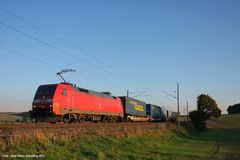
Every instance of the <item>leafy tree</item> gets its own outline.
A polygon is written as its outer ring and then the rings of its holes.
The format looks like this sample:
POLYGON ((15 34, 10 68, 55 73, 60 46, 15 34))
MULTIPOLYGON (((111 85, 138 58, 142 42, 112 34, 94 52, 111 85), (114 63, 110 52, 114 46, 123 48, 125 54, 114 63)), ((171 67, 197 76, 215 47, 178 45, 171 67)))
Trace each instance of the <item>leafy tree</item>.
POLYGON ((204 112, 205 120, 206 120, 213 116, 216 117, 220 116, 221 115, 221 111, 218 107, 217 103, 216 102, 213 98, 208 95, 200 94, 202 95, 198 96, 197 101, 197 107, 198 111, 202 112, 203 114, 204 112))
POLYGON ((221 114, 221 110, 219 109, 217 104, 215 100, 208 95, 201 94, 201 95, 197 97, 197 110, 193 111, 189 113, 189 117, 191 120, 193 124, 197 129, 201 131, 205 129, 206 128, 206 124, 205 121, 209 119, 211 117, 216 117, 216 118, 220 116, 221 114))

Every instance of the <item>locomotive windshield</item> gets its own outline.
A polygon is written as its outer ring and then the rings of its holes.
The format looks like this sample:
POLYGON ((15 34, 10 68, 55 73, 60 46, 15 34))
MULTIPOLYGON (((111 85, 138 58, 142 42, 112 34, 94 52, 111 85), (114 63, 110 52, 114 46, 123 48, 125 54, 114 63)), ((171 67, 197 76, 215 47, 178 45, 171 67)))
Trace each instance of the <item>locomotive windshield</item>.
POLYGON ((57 85, 57 84, 55 85, 48 85, 40 86, 37 91, 35 95, 34 99, 43 98, 53 98, 57 85))

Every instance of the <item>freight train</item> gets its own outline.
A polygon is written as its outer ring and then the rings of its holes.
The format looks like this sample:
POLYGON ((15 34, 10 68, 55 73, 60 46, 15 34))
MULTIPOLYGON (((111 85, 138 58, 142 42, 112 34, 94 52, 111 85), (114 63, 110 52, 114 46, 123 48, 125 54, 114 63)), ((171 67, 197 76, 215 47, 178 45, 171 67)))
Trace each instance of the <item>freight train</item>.
POLYGON ((40 85, 37 90, 32 104, 32 109, 30 112, 32 118, 35 118, 36 122, 41 120, 42 121, 55 122, 62 121, 66 123, 87 121, 100 122, 116 122, 139 121, 176 121, 177 113, 167 110, 162 107, 156 105, 150 104, 146 104, 145 102, 126 96, 119 97, 115 96, 112 96, 110 92, 99 92, 93 91, 86 89, 77 87, 69 83, 60 83, 54 84, 40 85))

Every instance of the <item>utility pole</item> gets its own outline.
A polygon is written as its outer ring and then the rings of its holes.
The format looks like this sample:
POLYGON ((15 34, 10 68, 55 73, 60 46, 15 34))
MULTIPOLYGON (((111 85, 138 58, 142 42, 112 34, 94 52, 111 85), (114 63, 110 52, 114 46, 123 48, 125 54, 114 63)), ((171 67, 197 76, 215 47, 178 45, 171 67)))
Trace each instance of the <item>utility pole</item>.
POLYGON ((186 108, 184 106, 183 109, 184 110, 183 113, 183 119, 185 123, 186 119, 185 121, 186 118, 185 115, 186 117, 185 112, 186 108))
POLYGON ((187 103, 187 109, 186 107, 187 111, 187 122, 188 120, 188 100, 187 103))
POLYGON ((179 98, 180 100, 179 93, 179 84, 177 81, 177 89, 176 93, 177 91, 177 96, 176 97, 173 95, 168 93, 168 92, 164 91, 162 92, 176 99, 177 101, 177 117, 178 125, 180 125, 180 117, 179 104, 179 98))
POLYGON ((177 81, 177 105, 178 119, 178 125, 180 125, 180 118, 179 105, 179 83, 177 81))
POLYGON ((127 90, 127 97, 129 97, 129 90, 127 90))

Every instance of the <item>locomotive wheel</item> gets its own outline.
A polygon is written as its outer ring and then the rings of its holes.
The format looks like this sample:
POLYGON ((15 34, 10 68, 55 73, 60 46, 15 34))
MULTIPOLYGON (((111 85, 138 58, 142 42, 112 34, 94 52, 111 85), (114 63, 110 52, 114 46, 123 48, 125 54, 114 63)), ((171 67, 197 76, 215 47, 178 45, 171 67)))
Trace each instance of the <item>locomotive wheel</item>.
POLYGON ((70 123, 70 119, 69 115, 64 115, 63 120, 64 123, 70 123))
POLYGON ((67 118, 62 121, 65 123, 69 123, 70 122, 69 119, 67 119, 67 118))
POLYGON ((77 123, 78 121, 73 117, 72 116, 69 123, 77 123))
POLYGON ((108 121, 108 117, 107 116, 103 116, 102 119, 102 120, 103 123, 107 123, 108 121))
POLYGON ((76 116, 72 115, 66 114, 65 116, 64 114, 63 121, 65 123, 76 123, 79 121, 74 117, 76 116))

